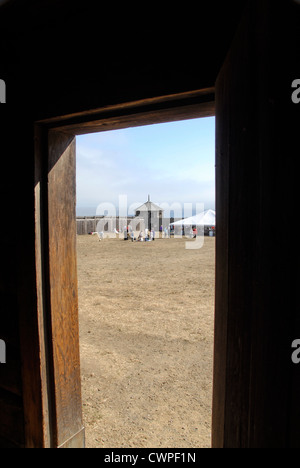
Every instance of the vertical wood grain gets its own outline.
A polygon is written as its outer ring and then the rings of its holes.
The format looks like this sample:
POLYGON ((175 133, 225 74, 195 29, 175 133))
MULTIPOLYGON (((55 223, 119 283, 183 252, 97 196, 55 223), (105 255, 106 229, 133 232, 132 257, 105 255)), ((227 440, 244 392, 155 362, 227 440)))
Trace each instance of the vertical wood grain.
POLYGON ((53 357, 53 375, 55 418, 55 438, 57 446, 62 446, 74 436, 81 432, 80 444, 83 445, 83 432, 81 398, 78 311, 77 274, 76 253, 76 171, 75 137, 52 131, 49 134, 48 181, 48 218, 49 240, 49 269, 51 321, 51 333, 53 357))
POLYGON ((213 447, 238 448, 279 448, 299 446, 299 370, 291 364, 291 341, 299 335, 298 285, 300 268, 294 259, 299 257, 299 247, 296 240, 285 231, 285 222, 294 218, 295 202, 297 198, 297 172, 295 166, 300 111, 291 102, 291 84, 299 69, 295 58, 299 49, 298 28, 300 8, 288 2, 277 3, 270 0, 253 0, 249 5, 218 79, 216 87, 217 167, 217 263, 213 432, 213 447), (293 25, 285 35, 278 35, 282 22, 293 25))

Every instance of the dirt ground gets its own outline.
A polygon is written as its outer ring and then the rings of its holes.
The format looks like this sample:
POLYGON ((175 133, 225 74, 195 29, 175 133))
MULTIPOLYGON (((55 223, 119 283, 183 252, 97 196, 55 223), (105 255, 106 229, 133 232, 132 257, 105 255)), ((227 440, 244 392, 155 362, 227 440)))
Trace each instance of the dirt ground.
POLYGON ((141 243, 108 238, 99 243, 97 236, 78 236, 78 264, 81 364, 83 399, 83 408, 87 448, 193 448, 210 446, 211 426, 214 305, 215 238, 205 237, 204 247, 199 250, 185 250, 186 239, 157 239, 153 242, 141 243))

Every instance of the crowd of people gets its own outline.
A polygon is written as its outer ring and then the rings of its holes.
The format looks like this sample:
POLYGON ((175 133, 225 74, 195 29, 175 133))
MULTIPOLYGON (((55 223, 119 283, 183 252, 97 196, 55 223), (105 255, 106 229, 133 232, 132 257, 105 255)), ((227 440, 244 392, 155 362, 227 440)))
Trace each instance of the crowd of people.
MULTIPOLYGON (((157 234, 154 228, 142 230, 138 233, 133 230, 132 226, 126 226, 119 231, 115 227, 114 233, 119 235, 123 235, 125 241, 131 240, 133 242, 144 242, 155 241, 156 236, 157 234)), ((193 226, 185 227, 183 226, 176 229, 170 225, 166 227, 161 226, 159 232, 159 237, 164 239, 170 238, 175 235, 180 235, 191 238, 196 238, 198 234, 197 227, 193 226)), ((90 234, 94 235, 98 235, 100 241, 104 239, 104 232, 91 232, 90 234)), ((208 229, 212 232, 213 236, 215 232, 215 227, 208 229)))
POLYGON ((136 238, 135 233, 130 226, 128 227, 124 227, 123 232, 125 241, 130 239, 133 242, 138 241, 136 242, 140 242, 155 241, 156 233, 154 229, 153 228, 150 230, 146 228, 145 231, 140 231, 137 237, 136 238))

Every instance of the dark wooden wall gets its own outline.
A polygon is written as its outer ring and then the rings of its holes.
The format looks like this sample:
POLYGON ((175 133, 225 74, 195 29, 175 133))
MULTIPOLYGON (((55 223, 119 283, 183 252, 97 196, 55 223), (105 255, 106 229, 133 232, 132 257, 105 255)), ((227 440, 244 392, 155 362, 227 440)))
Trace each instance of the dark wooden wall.
MULTIPOLYGON (((7 363, 0 366, 0 412, 1 416, 0 433, 0 446, 21 446, 25 444, 25 437, 24 428, 26 424, 26 415, 23 409, 24 405, 23 376, 26 380, 27 368, 32 364, 32 354, 38 353, 38 348, 33 346, 30 348, 26 346, 22 353, 21 349, 29 327, 32 331, 35 327, 34 314, 36 310, 34 237, 34 210, 27 207, 33 207, 34 195, 29 189, 29 184, 33 186, 34 176, 32 163, 30 175, 26 166, 26 159, 18 156, 24 152, 23 143, 27 147, 29 152, 33 150, 33 140, 29 133, 31 126, 18 126, 18 119, 13 119, 8 113, 6 108, 1 106, 1 136, 0 143, 1 165, 0 179, 1 201, 1 214, 4 219, 12 212, 18 213, 19 222, 17 227, 13 229, 1 229, 0 272, 0 291, 1 313, 0 333, 7 345, 7 363), (24 185, 22 174, 28 174, 28 190, 24 185), (17 133, 19 138, 13 138, 17 133)), ((34 408, 38 408, 37 400, 34 408)))
POLYGON ((216 205, 218 232, 217 245, 216 321, 213 432, 213 446, 221 447, 299 447, 300 443, 297 421, 299 417, 299 404, 295 398, 299 388, 300 369, 291 362, 291 343, 300 334, 298 299, 299 267, 299 247, 296 230, 291 229, 296 218, 298 195, 296 165, 297 161, 300 109, 291 102, 291 84, 299 72, 300 39, 299 34, 300 9, 292 2, 272 2, 260 0, 252 3, 241 24, 233 45, 222 68, 216 84, 217 170, 217 201, 216 205))
POLYGON ((201 2, 201 11, 195 12, 195 5, 154 4, 144 9, 131 4, 120 3, 117 8, 110 1, 100 5, 97 0, 76 1, 67 0, 13 0, 1 11, 0 20, 2 78, 8 82, 7 101, 17 109, 22 107, 35 120, 99 108, 108 105, 205 88, 212 87, 234 35, 245 1, 224 3, 220 0, 213 2, 201 2))

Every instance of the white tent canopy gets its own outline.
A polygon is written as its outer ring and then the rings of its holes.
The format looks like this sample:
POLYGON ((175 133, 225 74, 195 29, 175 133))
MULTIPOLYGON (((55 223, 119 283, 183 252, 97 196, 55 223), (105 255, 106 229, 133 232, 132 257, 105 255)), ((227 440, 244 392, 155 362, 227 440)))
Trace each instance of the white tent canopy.
POLYGON ((215 211, 210 209, 203 212, 192 217, 187 218, 170 224, 170 225, 175 226, 216 226, 216 213, 215 211))

